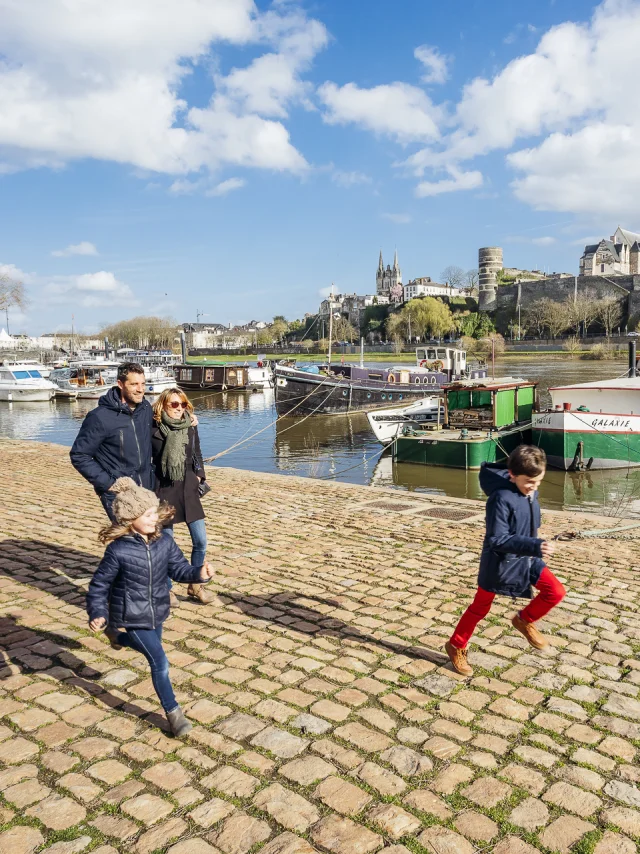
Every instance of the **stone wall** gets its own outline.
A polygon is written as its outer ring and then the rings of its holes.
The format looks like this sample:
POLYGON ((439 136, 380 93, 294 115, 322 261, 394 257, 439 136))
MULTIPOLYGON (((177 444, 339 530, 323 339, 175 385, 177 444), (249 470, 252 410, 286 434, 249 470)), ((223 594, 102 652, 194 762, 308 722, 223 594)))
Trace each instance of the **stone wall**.
POLYGON ((496 325, 503 330, 516 315, 518 303, 523 311, 534 302, 546 298, 558 302, 562 302, 588 292, 596 298, 614 297, 621 301, 624 313, 623 326, 629 318, 640 312, 640 274, 628 276, 617 276, 608 280, 600 276, 557 277, 522 282, 498 287, 496 301, 496 325))

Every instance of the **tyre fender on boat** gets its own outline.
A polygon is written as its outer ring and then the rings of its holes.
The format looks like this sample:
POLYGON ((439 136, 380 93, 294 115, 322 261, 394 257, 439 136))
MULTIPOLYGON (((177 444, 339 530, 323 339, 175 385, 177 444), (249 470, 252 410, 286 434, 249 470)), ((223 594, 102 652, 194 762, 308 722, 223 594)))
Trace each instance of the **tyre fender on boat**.
POLYGON ((419 367, 423 368, 428 366, 428 362, 426 359, 422 359, 419 364, 419 367))
POLYGON ((387 379, 388 382, 390 383, 394 383, 396 382, 396 378, 394 374, 393 373, 389 373, 387 379))

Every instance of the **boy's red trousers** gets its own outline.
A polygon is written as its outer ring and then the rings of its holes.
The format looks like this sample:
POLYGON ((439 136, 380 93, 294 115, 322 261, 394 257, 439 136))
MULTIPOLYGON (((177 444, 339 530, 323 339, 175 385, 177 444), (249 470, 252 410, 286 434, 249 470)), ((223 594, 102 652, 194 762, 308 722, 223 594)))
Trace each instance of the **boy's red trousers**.
MULTIPOLYGON (((535 622, 543 617, 564 598, 566 592, 563 586, 550 570, 545 566, 535 587, 539 590, 539 594, 520 612, 520 617, 527 622, 535 622)), ((462 649, 466 647, 478 623, 488 615, 496 594, 478 587, 474 600, 462 616, 450 640, 451 644, 458 649, 462 649)))

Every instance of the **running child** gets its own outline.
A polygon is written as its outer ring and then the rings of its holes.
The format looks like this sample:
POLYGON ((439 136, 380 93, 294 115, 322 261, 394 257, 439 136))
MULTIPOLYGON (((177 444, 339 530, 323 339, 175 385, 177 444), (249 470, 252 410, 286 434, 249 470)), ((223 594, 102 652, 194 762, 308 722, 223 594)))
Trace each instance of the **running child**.
POLYGON ((168 579, 189 584, 206 582, 214 573, 206 561, 202 567, 191 566, 171 536, 163 530, 163 523, 171 518, 174 509, 159 500, 153 492, 137 485, 131 478, 124 477, 115 481, 111 489, 116 494, 112 507, 114 522, 100 533, 101 542, 108 544, 103 558, 91 580, 87 596, 87 608, 90 629, 95 632, 103 629, 113 648, 129 647, 143 654, 150 665, 153 684, 174 736, 181 737, 192 728, 177 702, 169 676, 169 663, 162 646, 162 626, 169 616, 170 609, 168 579))
POLYGON ((521 445, 512 452, 507 461, 507 471, 493 464, 483 464, 480 473, 480 485, 488 497, 486 509, 486 530, 481 557, 477 591, 474 600, 464 613, 445 648, 455 671, 465 676, 470 676, 474 673, 467 660, 467 645, 478 623, 487 616, 496 595, 533 600, 512 618, 512 624, 534 648, 543 649, 548 642, 534 625, 563 599, 566 592, 563 586, 547 567, 546 562, 554 553, 554 545, 539 538, 540 512, 537 491, 546 471, 546 456, 543 450, 533 446, 521 445), (540 592, 533 599, 532 586, 540 592))

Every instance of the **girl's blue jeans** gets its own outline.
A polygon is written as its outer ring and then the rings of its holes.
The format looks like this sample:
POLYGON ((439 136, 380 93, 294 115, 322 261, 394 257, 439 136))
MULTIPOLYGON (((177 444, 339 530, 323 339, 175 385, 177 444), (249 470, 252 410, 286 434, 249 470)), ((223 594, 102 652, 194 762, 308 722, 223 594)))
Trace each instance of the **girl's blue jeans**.
MULTIPOLYGON (((191 565, 195 567, 199 567, 203 565, 205 561, 207 544, 206 527, 205 520, 201 519, 187 524, 191 536, 192 542, 191 565)), ((163 529, 173 537, 174 533, 173 526, 163 529)), ((171 588, 172 584, 169 578, 169 587, 171 588)))
POLYGON ((163 709, 167 713, 173 711, 178 705, 169 677, 169 663, 162 645, 162 625, 154 629, 141 629, 129 628, 124 632, 118 634, 117 643, 125 647, 129 647, 144 655, 150 665, 152 682, 163 709))

